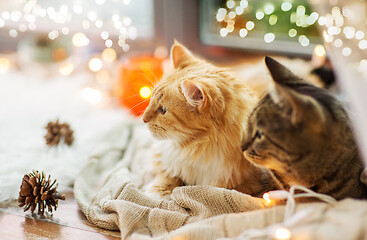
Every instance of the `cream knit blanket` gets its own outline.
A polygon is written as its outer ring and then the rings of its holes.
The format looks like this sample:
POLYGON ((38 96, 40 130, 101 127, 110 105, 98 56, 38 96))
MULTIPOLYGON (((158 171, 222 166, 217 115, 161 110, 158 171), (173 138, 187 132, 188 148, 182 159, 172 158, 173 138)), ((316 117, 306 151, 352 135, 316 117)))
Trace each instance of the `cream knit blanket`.
POLYGON ((89 221, 99 227, 112 230, 120 230, 122 239, 253 239, 274 239, 274 235, 279 227, 285 227, 290 230, 292 238, 297 239, 367 239, 367 202, 348 199, 332 205, 323 203, 301 204, 297 206, 295 215, 284 221, 284 206, 268 208, 264 201, 236 191, 206 186, 189 186, 176 188, 171 196, 172 200, 157 200, 146 195, 139 189, 151 179, 149 168, 150 147, 153 141, 145 128, 140 126, 126 124, 112 132, 106 137, 106 141, 97 149, 77 178, 74 187, 74 193, 81 209, 89 221))

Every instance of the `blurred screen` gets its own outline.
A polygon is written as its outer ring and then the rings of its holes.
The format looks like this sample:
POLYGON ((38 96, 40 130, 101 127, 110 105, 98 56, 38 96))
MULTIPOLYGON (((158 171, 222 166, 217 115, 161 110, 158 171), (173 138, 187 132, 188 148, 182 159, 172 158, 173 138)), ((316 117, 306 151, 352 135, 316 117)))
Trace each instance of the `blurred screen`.
POLYGON ((306 0, 286 0, 282 1, 278 0, 275 1, 267 0, 201 0, 200 5, 200 35, 203 42, 207 44, 248 49, 299 54, 311 54, 315 45, 321 43, 321 39, 316 25, 317 21, 324 20, 319 18, 319 13, 312 11, 306 0))

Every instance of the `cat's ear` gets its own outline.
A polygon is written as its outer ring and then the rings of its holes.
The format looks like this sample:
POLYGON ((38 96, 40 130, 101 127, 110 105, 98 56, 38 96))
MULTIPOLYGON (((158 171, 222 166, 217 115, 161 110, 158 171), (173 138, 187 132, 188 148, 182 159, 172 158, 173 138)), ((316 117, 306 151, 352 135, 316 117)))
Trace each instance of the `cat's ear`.
POLYGON ((268 56, 265 57, 265 62, 268 69, 274 81, 280 84, 284 84, 298 82, 303 82, 298 77, 287 68, 283 65, 274 59, 268 56))
POLYGON ((171 57, 174 68, 183 68, 189 65, 194 62, 195 62, 196 59, 192 53, 185 47, 181 44, 175 40, 175 42, 171 49, 171 57))
POLYGON ((315 101, 312 97, 305 95, 299 93, 287 87, 281 85, 277 83, 274 83, 274 88, 271 90, 270 95, 274 103, 280 106, 284 114, 289 114, 291 122, 294 126, 296 126, 302 123, 305 123, 311 126, 314 131, 320 133, 324 128, 324 124, 326 120, 324 113, 324 111, 319 103, 315 101))
POLYGON ((206 97, 204 92, 200 86, 188 80, 186 80, 182 82, 181 86, 182 92, 186 99, 189 104, 195 108, 199 110, 200 110, 205 107, 206 101, 206 97))

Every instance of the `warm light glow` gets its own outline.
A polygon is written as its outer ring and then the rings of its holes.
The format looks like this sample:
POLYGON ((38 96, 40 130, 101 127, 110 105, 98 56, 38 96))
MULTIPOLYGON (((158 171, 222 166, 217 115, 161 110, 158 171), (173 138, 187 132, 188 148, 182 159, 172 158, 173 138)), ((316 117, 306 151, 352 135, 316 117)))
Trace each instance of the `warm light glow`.
POLYGON ((317 45, 314 49, 314 54, 315 52, 316 56, 320 57, 325 56, 326 52, 324 47, 321 45, 317 45))
POLYGON ((263 199, 267 201, 267 203, 270 203, 271 201, 269 194, 270 193, 264 193, 263 195, 263 199))
POLYGON ((330 26, 332 27, 329 27, 327 31, 329 35, 335 35, 339 34, 341 30, 340 28, 335 26, 330 26))
POLYGON ((290 18, 291 23, 296 23, 297 19, 297 16, 295 12, 292 12, 290 18))
POLYGON ((101 56, 104 61, 108 62, 112 62, 116 60, 117 56, 116 51, 113 49, 111 48, 107 48, 103 50, 102 55, 103 56, 101 56))
POLYGON ((248 32, 245 28, 242 28, 239 32, 240 37, 242 37, 243 38, 247 36, 248 32))
POLYGON ((234 28, 234 25, 227 25, 226 29, 227 29, 229 33, 233 32, 234 28))
POLYGON ((250 21, 249 20, 246 24, 246 28, 249 30, 252 30, 253 29, 255 25, 254 22, 250 21))
POLYGON ((275 25, 277 23, 277 19, 278 19, 276 15, 271 15, 269 18, 269 24, 271 25, 275 25))
POLYGON ((91 11, 92 12, 88 12, 88 19, 93 22, 94 21, 97 19, 97 14, 95 12, 91 11))
POLYGON ((325 17, 321 16, 322 17, 319 17, 318 21, 319 25, 323 26, 324 25, 326 24, 327 20, 325 17))
POLYGON ((129 44, 125 44, 122 46, 122 50, 125 52, 129 51, 130 47, 129 44))
POLYGON ((316 22, 319 17, 319 14, 316 12, 312 12, 308 18, 307 19, 307 24, 312 25, 316 22))
POLYGON ((145 99, 150 97, 151 93, 151 89, 149 87, 145 86, 141 88, 139 92, 140 96, 145 99))
POLYGON ((111 48, 113 44, 113 43, 111 39, 107 39, 105 42, 105 46, 108 48, 111 48))
POLYGON ((74 70, 74 65, 70 62, 65 62, 61 64, 59 68, 59 73, 64 76, 67 76, 71 74, 74 70))
POLYGON ((297 17, 301 17, 305 15, 306 8, 304 6, 300 5, 299 5, 296 10, 297 17))
POLYGON ((343 30, 343 34, 344 33, 346 38, 349 39, 353 38, 355 35, 355 28, 353 27, 347 26, 349 27, 345 27, 343 30))
POLYGON ((101 102, 102 98, 102 95, 100 91, 96 89, 94 89, 87 87, 82 90, 82 97, 89 102, 93 104, 97 104, 101 102))
POLYGON ((326 42, 332 42, 333 38, 333 37, 328 35, 328 34, 324 29, 323 32, 323 37, 326 42))
POLYGON ((227 0, 227 7, 231 9, 232 8, 235 6, 235 2, 233 0, 229 0, 228 2, 227 0))
POLYGON ((228 30, 225 28, 221 28, 220 30, 220 34, 223 38, 224 37, 228 35, 228 30))
POLYGON ((358 45, 360 49, 365 50, 363 49, 367 49, 367 40, 361 40, 358 45))
POLYGON ((343 16, 348 17, 350 17, 351 16, 353 12, 349 7, 345 6, 344 8, 343 6, 342 12, 343 16))
POLYGON ((132 22, 131 18, 127 17, 126 16, 123 20, 124 25, 126 26, 130 26, 132 22))
POLYGON ((20 32, 24 32, 28 29, 27 28, 25 24, 20 24, 19 26, 19 30, 20 32))
POLYGON ((342 49, 342 55, 345 56, 349 56, 352 52, 351 48, 347 47, 346 47, 342 49))
POLYGON ((109 33, 105 31, 104 30, 101 34, 101 38, 104 40, 107 40, 109 37, 109 33))
POLYGON ((90 60, 88 65, 90 70, 94 72, 97 72, 102 69, 103 65, 102 61, 98 58, 93 58, 90 60))
POLYGON ((70 29, 67 27, 63 27, 62 30, 61 30, 64 35, 68 35, 70 33, 70 29))
POLYGON ((274 41, 275 39, 275 35, 272 33, 268 33, 264 35, 264 40, 266 43, 270 43, 274 41))
POLYGON ((55 39, 59 36, 59 32, 56 30, 54 30, 48 33, 48 37, 50 40, 54 40, 55 39))
POLYGON ((274 238, 277 240, 289 240, 291 237, 291 233, 287 228, 281 227, 276 230, 274 234, 274 238))
POLYGON ((83 33, 78 33, 74 34, 74 35, 72 39, 72 41, 75 47, 84 47, 89 45, 89 40, 85 34, 83 33))
POLYGON ((364 32, 360 31, 357 31, 355 34, 355 38, 359 40, 363 39, 364 36, 364 32))
POLYGON ((223 8, 219 8, 216 16, 217 21, 220 22, 224 21, 225 17, 227 13, 227 10, 223 8))
POLYGON ((298 40, 303 47, 307 47, 310 43, 309 39, 304 35, 300 35, 302 36, 299 36, 298 40))
POLYGON ((14 29, 10 29, 12 30, 9 30, 9 36, 13 38, 16 38, 18 36, 18 32, 14 29))
MULTIPOLYGON (((110 33, 123 39, 124 41, 136 39, 139 35, 139 31, 133 25, 133 20, 129 17, 122 17, 120 12, 112 7, 108 9, 111 13, 101 14, 100 10, 87 5, 91 3, 95 6, 95 4, 102 7, 106 4, 107 0, 96 0, 90 1, 74 0, 69 4, 57 4, 54 6, 48 5, 36 0, 20 0, 25 3, 17 9, 6 11, 0 11, 0 28, 6 27, 7 32, 11 38, 15 38, 19 37, 21 33, 28 31, 33 31, 43 25, 38 21, 48 21, 52 25, 57 26, 53 29, 48 29, 48 38, 53 41, 62 34, 67 35, 71 33, 70 25, 76 25, 81 26, 83 30, 90 30, 97 34, 101 32, 94 28, 103 29, 109 29, 110 33), (112 15, 113 22, 108 19, 112 15), (115 26, 116 30, 112 29, 111 25, 115 26), (84 16, 76 16, 74 15, 83 15, 84 16)), ((74 46, 83 47, 90 44, 90 39, 80 33, 77 33, 72 40, 74 46)), ((243 14, 243 8, 237 5, 235 1, 231 0, 235 10, 239 14, 243 14)), ((132 0, 122 0, 125 5, 129 5, 132 0)), ((106 46, 110 47, 113 40, 106 41, 106 46)), ((236 13, 231 10, 231 16, 235 17, 236 13)), ((125 46, 123 50, 127 51, 129 47, 125 46)), ((105 41, 109 37, 103 37, 105 41)), ((78 28, 72 27, 74 30, 78 28)), ((112 1, 117 3, 117 0, 112 1)))
POLYGON ((5 20, 9 20, 10 18, 10 13, 6 11, 2 12, 2 18, 5 20))
POLYGON ((283 2, 281 5, 281 9, 284 11, 288 11, 292 8, 292 4, 289 2, 283 2))
POLYGON ((343 41, 340 39, 336 39, 334 42, 335 47, 336 47, 340 48, 343 44, 343 41))
POLYGON ((246 0, 241 0, 240 5, 242 8, 246 8, 248 5, 248 1, 246 0))
POLYGON ((264 7, 264 11, 266 14, 270 14, 274 12, 275 9, 273 4, 269 3, 266 3, 264 7))
POLYGON ((297 34, 297 30, 293 29, 290 29, 288 33, 289 36, 291 37, 295 37, 297 34))
POLYGON ((239 15, 243 14, 244 10, 241 6, 237 6, 239 7, 236 7, 235 11, 237 15, 239 15))
POLYGON ((264 13, 262 11, 258 11, 257 13, 256 11, 256 17, 259 21, 260 20, 264 18, 264 13))
POLYGON ((10 66, 10 62, 9 59, 5 58, 6 57, 1 57, 0 60, 0 74, 3 74, 7 72, 10 66))
POLYGON ((228 15, 230 19, 234 19, 236 16, 236 12, 232 11, 231 12, 230 11, 228 15))

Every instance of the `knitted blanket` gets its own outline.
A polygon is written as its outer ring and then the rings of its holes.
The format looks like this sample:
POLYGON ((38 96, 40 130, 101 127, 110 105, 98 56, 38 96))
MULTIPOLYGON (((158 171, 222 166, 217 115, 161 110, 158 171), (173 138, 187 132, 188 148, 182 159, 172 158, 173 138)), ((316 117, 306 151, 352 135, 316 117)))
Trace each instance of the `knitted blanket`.
POLYGON ((290 236, 295 239, 365 239, 367 235, 366 221, 367 217, 367 202, 348 199, 332 204, 321 203, 297 204, 295 214, 289 218, 284 219, 285 206, 269 207, 263 199, 256 198, 231 190, 207 186, 188 186, 175 188, 170 200, 153 198, 139 190, 152 179, 149 166, 150 148, 153 141, 146 129, 139 125, 127 124, 115 130, 106 136, 107 140, 95 150, 86 166, 82 169, 75 182, 74 193, 81 209, 89 221, 99 227, 112 230, 120 230, 122 239, 270 239, 290 239, 285 237, 290 236))

